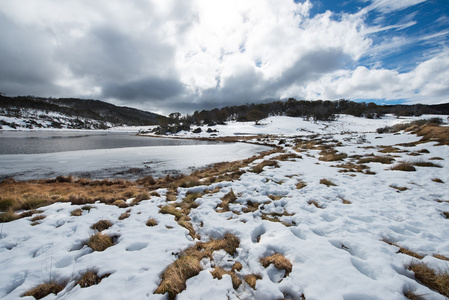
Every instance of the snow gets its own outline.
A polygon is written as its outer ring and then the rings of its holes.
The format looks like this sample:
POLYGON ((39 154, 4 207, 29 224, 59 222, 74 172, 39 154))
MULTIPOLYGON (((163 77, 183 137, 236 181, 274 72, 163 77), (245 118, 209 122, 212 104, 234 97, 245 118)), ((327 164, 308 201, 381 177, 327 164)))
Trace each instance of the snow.
MULTIPOLYGON (((386 237, 405 247, 426 256, 422 259, 433 267, 447 269, 447 263, 431 256, 436 253, 449 257, 449 222, 441 213, 449 211, 449 147, 427 143, 409 147, 395 146, 410 152, 393 153, 396 161, 426 161, 436 156, 444 159, 436 161, 442 168, 417 167, 417 172, 391 171, 389 165, 374 163, 367 164, 375 174, 343 173, 333 166, 342 162, 319 161, 319 150, 310 149, 297 152, 292 146, 297 135, 321 134, 343 142, 336 149, 349 155, 385 155, 378 146, 417 141, 421 138, 405 132, 399 135, 373 133, 376 129, 402 120, 393 119, 371 120, 342 117, 335 123, 312 123, 285 117, 272 117, 263 121, 265 127, 233 123, 227 126, 216 125, 221 136, 239 133, 282 134, 284 150, 302 157, 278 162, 279 168, 267 167, 260 173, 246 172, 237 180, 190 188, 178 188, 178 202, 189 192, 222 187, 219 192, 204 195, 195 201, 198 205, 189 216, 196 232, 206 241, 211 238, 220 238, 229 231, 241 240, 236 254, 232 256, 221 250, 214 252, 214 260, 203 259, 203 271, 187 280, 187 288, 178 295, 178 299, 280 299, 287 296, 297 300, 303 295, 308 299, 405 299, 403 292, 409 290, 428 299, 446 299, 441 295, 420 284, 404 265, 416 259, 398 252, 399 248, 380 241, 386 237), (242 278, 249 274, 260 274, 255 290, 245 283, 234 291, 230 276, 224 275, 221 280, 212 278, 211 272, 216 265, 228 269, 237 261, 244 266, 237 274, 242 278), (282 253, 294 266, 288 277, 272 265, 264 269, 259 259, 275 253, 282 253), (238 196, 228 212, 217 212, 216 207, 231 189, 238 196), (263 214, 288 213, 280 217, 280 221, 293 226, 262 219, 263 214), (261 203, 257 211, 243 213, 248 201, 261 203), (422 148, 430 151, 417 157, 407 155, 422 148), (329 187, 319 183, 325 177, 337 185, 329 187), (308 185, 298 190, 296 185, 301 180, 308 185), (395 190, 391 185, 407 187, 405 191, 395 190), (268 195, 283 196, 280 200, 271 200, 268 195), (307 203, 316 200, 322 208, 307 203), (444 183, 433 182, 433 178, 440 178, 444 183), (342 199, 349 200, 351 204, 343 204, 342 199)), ((164 269, 175 260, 181 251, 195 244, 185 228, 178 225, 173 216, 159 213, 159 207, 166 204, 165 189, 158 189, 159 197, 155 196, 131 208, 130 217, 121 221, 117 218, 127 210, 99 203, 79 217, 71 216, 70 212, 82 206, 58 203, 42 208, 45 218, 32 227, 29 217, 0 225, 0 298, 17 299, 26 291, 50 278, 68 278, 70 283, 57 295, 49 295, 44 299, 130 299, 165 299, 164 295, 154 294, 164 269), (94 252, 82 243, 93 233, 89 226, 102 219, 107 219, 115 224, 104 233, 119 236, 117 244, 101 252, 94 252), (89 268, 96 268, 100 274, 112 273, 97 285, 86 288, 74 285, 76 276, 89 268), (151 217, 159 221, 157 226, 149 227, 144 224, 151 217)), ((186 160, 208 164, 208 153, 215 157, 219 152, 228 160, 245 156, 258 145, 215 145, 185 146, 173 148, 160 156, 162 162, 188 167, 186 160)), ((79 157, 91 157, 79 169, 89 168, 94 161, 103 166, 126 156, 134 157, 138 163, 150 149, 128 149, 118 151, 91 151, 72 157, 69 152, 49 155, 36 155, 27 162, 31 168, 44 167, 48 158, 59 162, 54 170, 64 170, 68 165, 73 166, 79 157)), ((253 162, 246 171, 263 160, 277 157, 278 153, 253 162)), ((123 166, 133 163, 123 160, 123 166)))

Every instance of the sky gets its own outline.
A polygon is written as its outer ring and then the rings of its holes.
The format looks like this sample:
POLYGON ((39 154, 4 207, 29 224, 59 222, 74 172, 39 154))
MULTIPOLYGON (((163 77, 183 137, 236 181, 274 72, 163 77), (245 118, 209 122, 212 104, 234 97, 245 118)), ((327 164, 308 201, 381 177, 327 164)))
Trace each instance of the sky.
POLYGON ((233 0, 129 0, 125 1, 117 0, 0 0, 0 92, 8 96, 27 95, 46 97, 75 97, 103 100, 117 105, 134 107, 163 114, 174 112, 192 113, 196 110, 219 108, 226 106, 265 102, 289 98, 312 100, 329 100, 346 99, 390 104, 403 103, 419 103, 428 104, 449 102, 449 0, 233 0))

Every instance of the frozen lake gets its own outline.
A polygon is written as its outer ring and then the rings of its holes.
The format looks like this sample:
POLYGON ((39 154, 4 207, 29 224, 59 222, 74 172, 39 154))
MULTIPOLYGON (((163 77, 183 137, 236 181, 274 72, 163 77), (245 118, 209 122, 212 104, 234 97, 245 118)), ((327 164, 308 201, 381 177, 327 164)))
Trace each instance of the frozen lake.
POLYGON ((46 178, 53 178, 60 175, 71 175, 96 179, 115 178, 135 179, 148 175, 159 177, 168 174, 176 175, 182 173, 189 173, 195 169, 202 168, 214 163, 244 159, 257 153, 270 149, 269 147, 242 143, 216 143, 192 140, 143 137, 136 136, 131 133, 71 132, 3 132, 0 136, 0 180, 13 177, 18 180, 24 180, 46 178))
POLYGON ((162 138, 138 136, 134 133, 114 132, 84 131, 64 131, 60 132, 56 131, 8 131, 0 132, 0 154, 32 154, 82 150, 105 149, 110 149, 134 147, 155 146, 191 145, 206 144, 211 144, 212 142, 194 140, 162 138))

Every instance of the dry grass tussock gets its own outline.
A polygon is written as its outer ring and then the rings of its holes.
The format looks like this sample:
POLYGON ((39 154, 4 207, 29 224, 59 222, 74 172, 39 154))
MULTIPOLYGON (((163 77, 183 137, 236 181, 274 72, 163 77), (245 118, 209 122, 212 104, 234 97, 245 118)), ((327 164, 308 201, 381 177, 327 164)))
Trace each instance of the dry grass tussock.
POLYGON ((416 169, 413 165, 412 163, 408 162, 401 162, 391 167, 390 170, 402 171, 411 172, 416 171, 416 169))
POLYGON ((23 182, 12 180, 5 180, 0 183, 0 188, 2 191, 0 202, 0 211, 4 211, 13 210, 13 211, 34 209, 43 206, 49 205, 56 202, 69 202, 80 205, 93 203, 97 201, 104 203, 110 204, 117 200, 126 200, 144 191, 142 187, 138 187, 135 183, 121 179, 113 180, 101 180, 75 179, 71 177, 66 180, 62 180, 60 175, 59 180, 36 180, 23 182))
POLYGON ((233 255, 240 243, 237 237, 232 234, 226 234, 222 240, 212 240, 206 243, 202 242, 199 242, 184 251, 177 260, 168 266, 161 276, 162 279, 160 284, 154 293, 157 294, 168 294, 168 299, 175 299, 177 294, 183 291, 186 287, 186 280, 198 274, 202 269, 200 262, 202 259, 207 257, 212 259, 212 252, 222 249, 233 255))
POLYGON ((281 254, 277 253, 270 256, 259 259, 263 267, 267 268, 270 264, 272 264, 278 269, 286 271, 284 277, 288 276, 291 273, 292 269, 292 263, 281 254))
POLYGON ((100 233, 96 233, 90 237, 87 243, 87 246, 91 248, 94 251, 103 251, 110 247, 114 245, 113 239, 111 236, 100 233))
POLYGON ((390 164, 395 160, 393 157, 389 156, 368 156, 360 159, 358 161, 359 164, 369 163, 373 163, 390 164))
POLYGON ((46 297, 47 295, 54 294, 56 295, 64 289, 67 283, 67 280, 50 280, 41 284, 26 292, 22 295, 22 297, 27 296, 31 296, 35 298, 36 299, 40 299, 46 297))
POLYGON ((369 167, 365 165, 361 164, 355 164, 351 162, 345 162, 347 163, 336 165, 331 166, 334 167, 342 169, 343 170, 339 170, 340 173, 347 172, 353 172, 364 173, 365 170, 369 170, 369 167))
POLYGON ((336 150, 332 148, 329 149, 325 149, 320 152, 320 156, 321 155, 319 159, 321 161, 326 161, 330 162, 335 161, 341 161, 348 157, 346 153, 341 153, 336 150))
POLYGON ((99 232, 100 232, 109 228, 113 225, 109 220, 100 220, 91 226, 90 228, 99 232))
POLYGON ((320 184, 323 184, 327 186, 327 187, 334 186, 338 186, 330 180, 325 178, 324 178, 320 180, 320 184))
POLYGON ((393 241, 387 237, 382 237, 382 241, 390 245, 398 247, 400 249, 395 253, 402 253, 418 259, 422 259, 425 257, 413 251, 406 248, 402 247, 398 245, 393 241))
POLYGON ((119 216, 118 220, 123 220, 129 217, 130 217, 130 215, 131 209, 128 209, 127 211, 123 213, 119 216))
POLYGON ((421 283, 429 288, 437 291, 446 297, 449 297, 449 274, 447 270, 435 270, 431 268, 425 263, 415 261, 409 264, 407 268, 414 272, 416 279, 421 283))
POLYGON ((153 218, 149 218, 146 223, 146 226, 153 227, 153 226, 157 226, 158 224, 157 220, 156 220, 153 218))
POLYGON ((238 287, 242 284, 242 280, 239 277, 235 272, 234 270, 228 271, 226 271, 222 268, 218 266, 211 272, 213 278, 220 279, 222 279, 222 276, 225 275, 229 275, 231 278, 233 286, 234 289, 238 289, 238 287))
POLYGON ((259 174, 259 173, 263 172, 264 167, 268 166, 270 167, 279 168, 279 165, 277 161, 273 160, 266 160, 249 169, 249 171, 255 173, 259 174))
POLYGON ((444 181, 438 178, 432 178, 432 181, 438 183, 444 183, 444 181))
POLYGON ((403 293, 406 298, 410 300, 426 300, 426 298, 424 298, 424 297, 420 295, 416 295, 413 291, 404 291, 404 293, 403 293))
POLYGON ((395 185, 390 185, 389 187, 396 189, 398 191, 404 191, 409 189, 406 187, 402 187, 395 185))
POLYGON ((231 191, 226 194, 221 198, 222 202, 217 206, 217 210, 220 207, 222 212, 229 211, 230 211, 229 205, 230 203, 234 203, 237 198, 237 197, 232 189, 231 190, 231 191))
POLYGON ((263 278, 259 275, 255 274, 249 274, 244 277, 244 281, 252 288, 255 289, 257 281, 258 280, 262 279, 263 278))
POLYGON ((98 274, 98 270, 92 269, 90 269, 83 273, 79 279, 75 282, 75 286, 79 284, 81 288, 85 288, 90 286, 99 284, 102 280, 112 274, 108 273, 101 275, 98 274))
POLYGON ((316 200, 310 200, 306 202, 310 205, 313 205, 318 208, 321 209, 325 208, 319 204, 316 200))

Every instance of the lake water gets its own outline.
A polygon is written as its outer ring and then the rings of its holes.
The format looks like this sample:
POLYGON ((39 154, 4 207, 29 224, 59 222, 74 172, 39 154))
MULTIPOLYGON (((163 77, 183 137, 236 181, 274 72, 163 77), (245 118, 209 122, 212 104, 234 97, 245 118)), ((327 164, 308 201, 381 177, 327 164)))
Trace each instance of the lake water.
POLYGON ((210 144, 214 142, 192 140, 163 138, 138 136, 133 133, 113 132, 47 132, 43 131, 29 132, 0 132, 0 154, 33 154, 83 150, 104 149, 110 149, 134 147, 163 146, 192 145, 210 144))
POLYGON ((148 175, 159 177, 167 174, 174 175, 182 173, 187 174, 198 168, 202 168, 214 163, 244 159, 262 151, 270 149, 266 146, 241 143, 225 143, 180 139, 161 138, 138 136, 132 133, 114 132, 0 132, 0 181, 7 178, 13 178, 20 180, 51 178, 61 175, 71 175, 96 179, 115 178, 135 179, 148 175))

